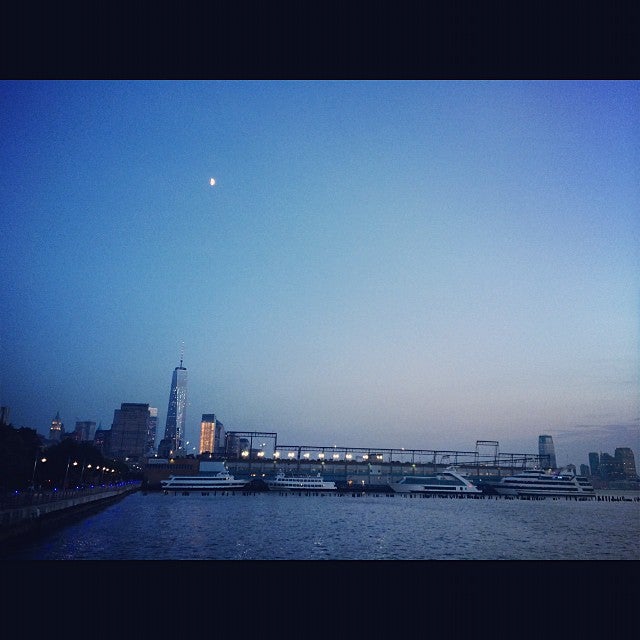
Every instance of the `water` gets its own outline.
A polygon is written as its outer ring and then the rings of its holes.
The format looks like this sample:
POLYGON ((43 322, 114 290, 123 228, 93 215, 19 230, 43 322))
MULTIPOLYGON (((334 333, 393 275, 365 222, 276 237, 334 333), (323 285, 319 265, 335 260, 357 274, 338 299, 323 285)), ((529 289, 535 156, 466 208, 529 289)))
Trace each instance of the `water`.
POLYGON ((203 496, 193 493, 188 496, 137 492, 83 520, 52 532, 42 539, 0 554, 4 559, 31 560, 439 560, 455 559, 472 560, 639 560, 640 502, 580 502, 548 499, 539 501, 370 496, 306 495, 265 493, 203 496))

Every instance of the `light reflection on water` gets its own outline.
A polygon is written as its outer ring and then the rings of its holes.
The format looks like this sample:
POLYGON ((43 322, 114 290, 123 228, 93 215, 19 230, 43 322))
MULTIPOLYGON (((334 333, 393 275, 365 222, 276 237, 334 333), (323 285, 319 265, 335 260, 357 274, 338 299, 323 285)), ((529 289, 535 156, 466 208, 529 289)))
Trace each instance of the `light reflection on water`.
POLYGON ((548 499, 540 501, 415 498, 378 496, 292 495, 270 494, 190 496, 136 493, 83 520, 52 532, 38 542, 5 555, 5 559, 148 560, 434 560, 457 559, 488 560, 531 560, 640 559, 637 541, 640 530, 640 502, 581 502, 548 499))

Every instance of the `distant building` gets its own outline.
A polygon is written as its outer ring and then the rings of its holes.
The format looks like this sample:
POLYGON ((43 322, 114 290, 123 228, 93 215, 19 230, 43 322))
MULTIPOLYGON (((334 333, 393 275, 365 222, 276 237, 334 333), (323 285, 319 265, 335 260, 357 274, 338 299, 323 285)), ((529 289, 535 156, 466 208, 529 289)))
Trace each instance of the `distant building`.
POLYGON ((590 474, 590 469, 589 465, 585 464, 581 464, 580 467, 580 475, 583 476, 589 476, 590 474))
POLYGON ((61 420, 58 411, 54 419, 52 420, 49 433, 49 439, 54 442, 60 442, 64 434, 64 425, 61 420))
POLYGON ((155 444, 157 432, 158 410, 157 408, 149 407, 149 414, 147 432, 146 450, 145 455, 152 456, 156 450, 155 444))
POLYGON ((633 479, 637 478, 637 474, 634 455, 632 450, 627 447, 620 447, 615 449, 614 456, 616 464, 616 471, 625 479, 633 479))
POLYGON ((163 453, 162 457, 166 457, 164 453, 168 446, 170 454, 174 456, 184 452, 184 442, 186 418, 187 396, 187 370, 183 365, 182 357, 179 366, 174 369, 170 391, 164 438, 162 443, 163 449, 163 453), (171 442, 163 442, 167 440, 171 442))
POLYGON ((202 414, 202 417, 200 433, 199 454, 208 453, 217 453, 222 452, 224 440, 224 425, 216 418, 215 414, 202 414))
POLYGON ((548 435, 540 435, 538 443, 539 449, 539 453, 541 464, 544 468, 549 468, 556 469, 557 467, 555 451, 552 436, 548 435))
POLYGON ((111 429, 103 429, 100 426, 96 431, 94 436, 93 445, 96 448, 104 455, 110 450, 111 434, 111 429))
POLYGON ((250 451, 250 441, 247 437, 242 437, 234 433, 228 433, 225 437, 225 445, 224 450, 226 455, 232 458, 241 458, 243 455, 248 456, 250 451))
POLYGON ((173 447, 174 441, 170 438, 163 438, 160 442, 157 449, 157 454, 159 458, 166 459, 173 458, 175 454, 174 455, 173 447))
POLYGON ((617 474, 616 473, 616 462, 614 457, 607 453, 601 453, 600 456, 599 472, 599 476, 603 479, 615 479, 617 474))
POLYGON ((2 406, 1 408, 0 406, 0 424, 5 425, 9 425, 10 423, 10 408, 6 406, 2 406))
POLYGON ((96 423, 92 421, 76 421, 75 426, 75 439, 79 442, 93 441, 96 429, 96 423))
POLYGON ((599 476, 600 472, 600 458, 599 453, 595 452, 590 452, 588 458, 589 456, 589 463, 591 471, 591 476, 599 476))
POLYGON ((114 419, 111 431, 111 439, 108 452, 112 457, 123 460, 127 459, 138 460, 145 457, 148 438, 149 405, 140 403, 122 403, 121 408, 114 411, 114 419))

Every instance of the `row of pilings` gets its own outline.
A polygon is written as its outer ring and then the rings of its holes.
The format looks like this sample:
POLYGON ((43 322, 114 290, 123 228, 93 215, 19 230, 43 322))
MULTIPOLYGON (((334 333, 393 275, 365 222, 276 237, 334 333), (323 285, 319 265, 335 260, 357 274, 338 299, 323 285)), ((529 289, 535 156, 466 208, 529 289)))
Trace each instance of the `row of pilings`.
POLYGON ((324 491, 297 490, 275 491, 210 490, 206 491, 191 490, 187 491, 180 490, 178 491, 163 491, 164 495, 185 496, 192 495, 211 496, 253 496, 265 493, 275 494, 284 497, 350 497, 354 498, 371 497, 379 497, 409 499, 446 499, 501 500, 521 500, 530 501, 553 500, 613 502, 640 502, 640 496, 615 496, 611 495, 573 496, 507 496, 495 494, 448 494, 376 492, 324 491))

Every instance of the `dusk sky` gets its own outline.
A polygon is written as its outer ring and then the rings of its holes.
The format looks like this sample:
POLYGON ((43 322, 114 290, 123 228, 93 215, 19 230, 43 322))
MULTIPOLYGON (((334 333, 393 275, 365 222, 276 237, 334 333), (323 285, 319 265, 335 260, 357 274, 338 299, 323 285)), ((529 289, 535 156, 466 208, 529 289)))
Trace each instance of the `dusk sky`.
POLYGON ((277 431, 279 444, 474 450, 476 440, 499 440, 500 451, 536 453, 538 434, 553 435, 559 464, 587 462, 587 453, 630 446, 639 460, 640 164, 640 82, 375 81, 130 81, 0 82, 0 230, 2 241, 1 404, 10 408, 10 422, 46 433, 57 410, 69 431, 77 420, 93 420, 108 429, 121 402, 143 402, 159 409, 159 436, 163 435, 172 373, 184 345, 184 365, 188 370, 187 439, 195 443, 202 413, 215 413, 228 430, 277 431))

